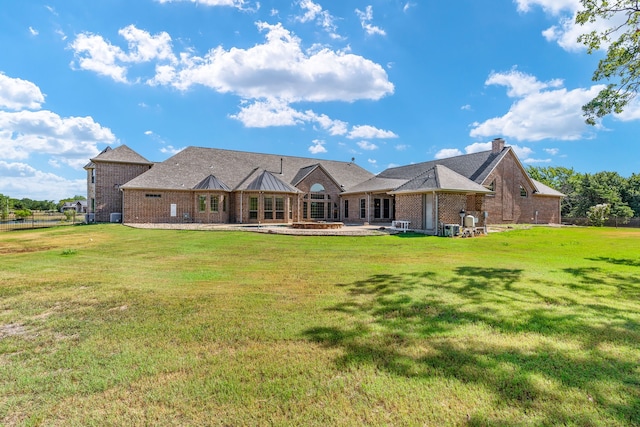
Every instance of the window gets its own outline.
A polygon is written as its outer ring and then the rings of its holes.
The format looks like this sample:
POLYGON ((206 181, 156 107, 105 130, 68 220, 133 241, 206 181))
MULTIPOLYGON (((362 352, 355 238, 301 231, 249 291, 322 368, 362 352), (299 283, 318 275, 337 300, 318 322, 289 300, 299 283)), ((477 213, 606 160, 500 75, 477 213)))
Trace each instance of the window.
POLYGON ((374 201, 374 218, 378 219, 381 218, 381 199, 377 198, 375 198, 374 201))
POLYGON ((290 196, 288 199, 289 215, 289 219, 292 219, 292 201, 290 196))
POLYGON ((348 218, 349 216, 349 209, 348 204, 349 206, 348 200, 345 200, 344 203, 344 218, 348 218))
POLYGON ((249 219, 258 219, 258 198, 256 197, 250 197, 249 200, 249 219))
POLYGON ((311 192, 324 192, 325 190, 324 186, 322 184, 316 183, 312 185, 310 189, 311 192))
POLYGON ((383 217, 387 219, 390 218, 390 199, 383 199, 383 217))
POLYGON ((325 199, 325 195, 324 194, 312 193, 311 195, 311 199, 318 200, 323 200, 325 199))
POLYGON ((277 197, 276 196, 275 201, 276 219, 283 220, 285 219, 285 215, 284 208, 285 210, 284 198, 282 197, 277 197))
POLYGON ((528 193, 526 189, 521 185, 520 186, 520 193, 521 197, 525 197, 525 199, 528 195, 528 193))
POLYGON ((95 183, 95 169, 91 169, 91 183, 95 183))
POLYGON ((307 219, 308 217, 308 202, 303 202, 303 219, 307 219))
POLYGON ((495 191, 495 180, 493 180, 490 184, 486 186, 487 189, 491 191, 495 191))
POLYGON ((148 198, 161 198, 161 194, 145 194, 145 197, 148 198))
POLYGON ((205 212, 206 210, 206 196, 200 195, 198 201, 199 199, 199 212, 205 212))
POLYGON ((366 203, 365 199, 360 199, 360 218, 363 219, 366 217, 366 203))
POLYGON ((222 206, 223 212, 226 212, 227 208, 227 200, 225 196, 223 196, 225 195, 221 196, 222 200, 223 208, 222 206))
POLYGON ((271 197, 265 197, 264 200, 264 219, 273 219, 273 198, 271 197))
POLYGON ((210 201, 210 208, 211 212, 218 212, 219 210, 219 196, 215 195, 212 195, 210 201))
POLYGON ((311 202, 311 219, 323 219, 324 217, 324 207, 325 203, 319 202, 311 202))

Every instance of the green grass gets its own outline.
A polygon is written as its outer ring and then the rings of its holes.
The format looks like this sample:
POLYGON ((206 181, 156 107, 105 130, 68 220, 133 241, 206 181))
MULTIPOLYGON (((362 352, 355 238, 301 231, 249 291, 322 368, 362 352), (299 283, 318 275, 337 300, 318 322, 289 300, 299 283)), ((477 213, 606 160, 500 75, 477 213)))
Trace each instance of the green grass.
POLYGON ((623 426, 640 425, 640 230, 535 227, 470 239, 452 239, 406 235, 371 237, 316 237, 234 232, 210 232, 132 229, 118 225, 95 225, 0 233, 0 425, 418 425, 523 426, 528 425, 623 426))

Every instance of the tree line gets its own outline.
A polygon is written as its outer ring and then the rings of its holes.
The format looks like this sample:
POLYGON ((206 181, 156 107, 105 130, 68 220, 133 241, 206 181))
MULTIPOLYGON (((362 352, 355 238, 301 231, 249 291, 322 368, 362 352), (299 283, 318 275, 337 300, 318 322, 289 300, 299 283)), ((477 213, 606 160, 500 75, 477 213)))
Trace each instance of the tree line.
POLYGON ((587 218, 599 209, 608 209, 608 216, 618 218, 624 221, 632 217, 640 217, 640 174, 633 173, 628 179, 615 172, 605 171, 591 174, 576 172, 573 168, 557 167, 540 167, 530 166, 526 169, 532 178, 566 195, 562 201, 562 216, 569 218, 587 218))
POLYGON ((86 197, 77 195, 71 198, 61 200, 57 203, 51 200, 46 200, 42 201, 34 200, 28 198, 18 199, 13 198, 0 194, 0 219, 7 219, 11 211, 12 212, 28 212, 29 216, 31 211, 59 211, 65 202, 74 202, 80 200, 86 200, 86 197))

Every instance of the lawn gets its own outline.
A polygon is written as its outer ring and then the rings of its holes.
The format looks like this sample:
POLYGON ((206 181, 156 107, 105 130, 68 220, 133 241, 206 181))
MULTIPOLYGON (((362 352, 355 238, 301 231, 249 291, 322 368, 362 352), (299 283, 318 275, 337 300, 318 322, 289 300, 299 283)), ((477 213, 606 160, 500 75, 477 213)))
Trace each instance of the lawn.
POLYGON ((408 235, 365 237, 318 237, 215 231, 139 230, 110 224, 0 233, 0 425, 312 425, 414 425, 523 426, 528 425, 623 426, 640 425, 640 230, 536 227, 469 239, 455 239, 408 235))

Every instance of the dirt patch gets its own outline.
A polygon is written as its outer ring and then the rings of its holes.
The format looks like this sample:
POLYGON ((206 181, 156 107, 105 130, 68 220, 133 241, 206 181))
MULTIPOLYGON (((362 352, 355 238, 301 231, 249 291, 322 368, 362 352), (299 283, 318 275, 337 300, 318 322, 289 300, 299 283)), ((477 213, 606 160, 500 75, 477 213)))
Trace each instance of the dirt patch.
POLYGON ((15 323, 0 325, 0 340, 7 337, 18 336, 23 336, 27 334, 27 329, 24 325, 15 323))

